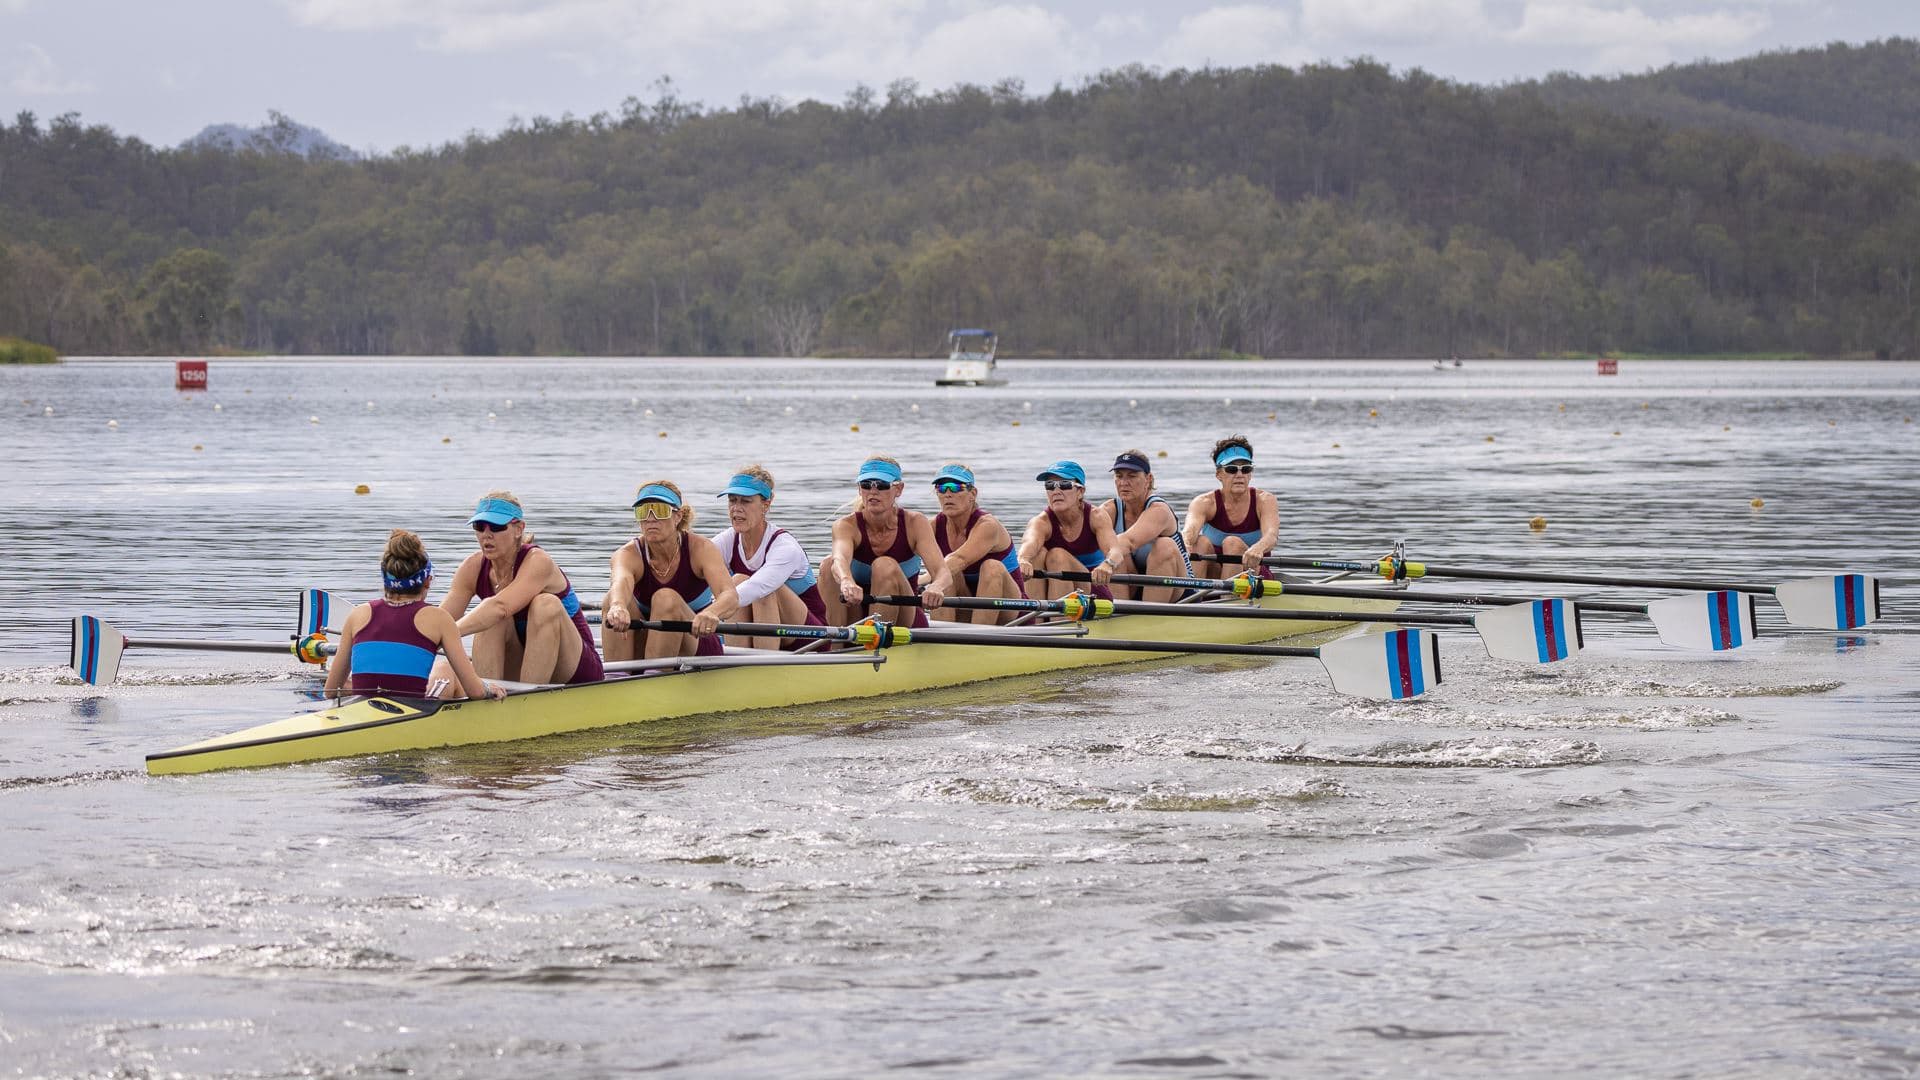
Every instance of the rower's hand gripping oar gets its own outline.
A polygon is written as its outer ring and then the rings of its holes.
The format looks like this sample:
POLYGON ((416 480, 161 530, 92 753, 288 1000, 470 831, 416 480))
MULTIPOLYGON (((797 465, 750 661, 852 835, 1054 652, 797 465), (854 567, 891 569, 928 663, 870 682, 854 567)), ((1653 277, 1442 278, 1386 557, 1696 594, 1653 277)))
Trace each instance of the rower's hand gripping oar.
POLYGON ((1393 558, 1367 562, 1330 560, 1285 556, 1266 556, 1261 562, 1276 567, 1376 573, 1391 580, 1429 577, 1657 589, 1675 589, 1707 594, 1726 592, 1775 596, 1790 624, 1808 629, 1851 630, 1871 623, 1879 618, 1879 582, 1874 576, 1852 573, 1816 576, 1773 585, 1662 578, 1644 578, 1442 566, 1393 558))
POLYGON ((80 616, 73 619, 70 664, 82 680, 92 685, 111 683, 117 676, 123 653, 129 647, 197 651, 229 651, 259 653, 290 654, 306 662, 322 664, 337 648, 319 635, 305 635, 288 643, 156 638, 129 638, 112 626, 94 616, 80 616))
MULTIPOLYGON (((1414 626, 1423 625, 1473 627, 1491 658, 1521 663, 1546 664, 1570 658, 1584 646, 1578 605, 1571 601, 1552 599, 1503 604, 1499 608, 1471 615, 1288 609, 1215 605, 1192 605, 1106 600, 1079 593, 1057 600, 1007 598, 947 597, 942 605, 965 610, 1027 611, 1060 614, 1075 620, 1131 614, 1201 618, 1255 619, 1346 622, 1375 622, 1414 626)), ((1244 578, 1215 581, 1214 586, 1242 586, 1218 590, 1251 596, 1251 582, 1244 578)), ((876 596, 873 603, 917 607, 919 598, 908 596, 876 596)))
MULTIPOLYGON (((1404 625, 1472 625, 1491 658, 1540 665, 1568 659, 1584 648, 1579 605, 1564 599, 1542 599, 1519 602, 1504 597, 1498 607, 1469 616, 1457 616, 1143 604, 1115 601, 1133 612, 1190 616, 1237 617, 1388 622, 1404 625)), ((1114 583, 1222 592, 1243 598, 1280 596, 1293 586, 1244 574, 1228 579, 1174 578, 1114 574, 1114 583)), ((1345 596, 1368 599, 1405 600, 1408 596, 1399 590, 1323 591, 1308 588, 1301 595, 1345 596)), ((1077 571, 1036 571, 1035 577, 1089 582, 1092 575, 1077 571)))
MULTIPOLYGON (((1320 661, 1338 692, 1390 701, 1421 695, 1441 681, 1437 638, 1428 630, 1404 629, 1347 638, 1318 647, 1048 636, 1008 630, 911 629, 873 619, 842 627, 721 622, 717 633, 837 641, 874 650, 916 643, 1026 648, 1054 648, 1143 653, 1186 653, 1220 655, 1311 657, 1320 661)), ((691 621, 665 620, 634 624, 648 629, 691 634, 691 621)))

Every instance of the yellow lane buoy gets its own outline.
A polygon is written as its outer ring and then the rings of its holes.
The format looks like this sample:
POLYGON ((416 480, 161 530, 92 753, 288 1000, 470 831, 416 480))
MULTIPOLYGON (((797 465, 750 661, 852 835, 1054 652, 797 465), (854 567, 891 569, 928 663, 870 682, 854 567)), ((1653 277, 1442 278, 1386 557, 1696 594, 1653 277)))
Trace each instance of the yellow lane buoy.
POLYGON ((1622 433, 1618 430, 1616 430, 1611 433, 1615 437, 1620 437, 1622 433))
POLYGON ((856 433, 860 431, 860 427, 857 423, 850 425, 850 431, 856 433))
POLYGON ((1369 409, 1369 418, 1377 418, 1379 414, 1377 409, 1369 409))
POLYGON ((367 483, 356 484, 354 491, 355 495, 363 495, 370 494, 370 487, 367 483))
POLYGON ((1341 448, 1341 444, 1337 442, 1332 444, 1332 448, 1337 449, 1341 448))
POLYGON ((1017 427, 1021 425, 1021 421, 1017 420, 1011 421, 1011 426, 1017 427))
POLYGON ((1168 457, 1168 452, 1164 449, 1157 452, 1157 457, 1162 458, 1168 457))
POLYGON ((1756 510, 1764 508, 1764 499, 1755 496, 1750 502, 1750 507, 1756 510))
POLYGON ((1484 441, 1488 443, 1492 443, 1496 441, 1495 436, 1491 435, 1486 436, 1484 441))
POLYGON ((443 437, 441 441, 443 445, 444 444, 450 444, 452 440, 450 437, 443 437))
POLYGON ((658 432, 658 438, 664 438, 668 437, 668 432, 664 430, 658 432))
POLYGON ((192 448, 194 451, 198 452, 203 450, 203 444, 194 444, 192 448))
POLYGON ((1531 531, 1537 532, 1541 532, 1545 530, 1547 526, 1546 519, 1542 516, 1534 516, 1529 520, 1528 525, 1531 531))

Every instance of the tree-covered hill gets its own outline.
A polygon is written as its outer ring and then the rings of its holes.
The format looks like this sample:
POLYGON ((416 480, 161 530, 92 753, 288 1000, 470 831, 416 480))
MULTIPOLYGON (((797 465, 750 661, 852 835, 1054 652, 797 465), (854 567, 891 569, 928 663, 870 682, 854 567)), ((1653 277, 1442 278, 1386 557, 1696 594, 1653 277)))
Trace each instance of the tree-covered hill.
POLYGON ((1765 136, 1682 127, 1585 103, 1554 103, 1548 87, 1489 90, 1362 63, 1161 73, 1129 68, 1035 97, 1013 83, 921 94, 911 83, 853 91, 840 106, 753 100, 713 111, 679 100, 668 85, 612 114, 519 123, 493 136, 357 161, 312 159, 271 150, 157 149, 70 116, 0 125, 0 332, 52 343, 66 353, 252 349, 307 353, 807 354, 928 355, 953 325, 994 325, 1013 355, 1093 356, 1539 354, 1575 350, 1913 352, 1917 329, 1912 289, 1920 248, 1920 170, 1906 161, 1812 155, 1765 136))
POLYGON ((1820 49, 1772 52, 1729 63, 1698 62, 1627 77, 1595 79, 1558 75, 1524 86, 1554 104, 1586 104, 1610 111, 1653 118, 1676 126, 1761 135, 1821 156, 1841 153, 1920 160, 1920 41, 1896 38, 1857 46, 1837 42, 1820 49))

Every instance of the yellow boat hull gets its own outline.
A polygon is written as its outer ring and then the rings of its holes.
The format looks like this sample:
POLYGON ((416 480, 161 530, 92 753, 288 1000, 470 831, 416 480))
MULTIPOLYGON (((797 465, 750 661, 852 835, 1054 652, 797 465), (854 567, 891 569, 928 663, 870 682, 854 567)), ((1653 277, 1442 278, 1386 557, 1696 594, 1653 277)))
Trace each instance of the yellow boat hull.
MULTIPOLYGON (((776 668, 728 667, 663 672, 590 684, 539 689, 497 700, 453 701, 435 706, 402 699, 368 698, 267 723, 147 756, 147 770, 152 775, 184 774, 522 739, 704 714, 797 706, 837 700, 885 696, 1055 670, 1165 658, 1165 653, 1078 650, 1035 647, 915 643, 886 650, 884 663, 783 665, 776 668)), ((1086 623, 1089 637, 1217 643, 1247 643, 1329 632, 1351 622, 1130 615, 1086 623)), ((1394 611, 1397 601, 1314 598, 1315 611, 1394 611)), ((1252 603, 1271 608, 1299 606, 1295 599, 1274 597, 1252 603)))

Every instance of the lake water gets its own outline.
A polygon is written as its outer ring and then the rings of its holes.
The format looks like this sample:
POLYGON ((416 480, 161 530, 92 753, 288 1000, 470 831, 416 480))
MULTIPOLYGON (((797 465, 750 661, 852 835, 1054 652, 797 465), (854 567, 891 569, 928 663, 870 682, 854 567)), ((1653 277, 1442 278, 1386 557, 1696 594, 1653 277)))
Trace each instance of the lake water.
POLYGON ((1115 363, 1003 363, 1007 388, 936 390, 940 362, 215 360, 208 392, 174 392, 170 362, 0 367, 0 531, 12 563, 0 587, 0 1073, 30 1075, 596 1075, 643 1070, 714 1076, 1907 1076, 1920 1074, 1920 649, 1912 559, 1920 540, 1920 367, 1869 363, 1626 363, 1610 378, 1587 363, 1115 363), (533 531, 588 594, 601 588, 638 482, 668 476, 720 527, 717 491, 736 464, 763 461, 779 478, 776 518, 818 551, 866 453, 902 458, 912 507, 934 509, 925 482, 943 459, 972 463, 987 507, 1016 522, 1039 507, 1036 468, 1072 456, 1097 476, 1127 446, 1154 454, 1161 490, 1182 501, 1210 483, 1209 446, 1243 431, 1283 509, 1285 550, 1359 558, 1402 538, 1427 562, 1773 582, 1845 569, 1881 574, 1886 619, 1861 633, 1791 631, 1763 600, 1761 638, 1731 655, 1664 649, 1643 624, 1590 615, 1585 654, 1545 670, 1501 665, 1449 632, 1445 686, 1415 703, 1341 699, 1311 663, 1173 660, 867 702, 708 718, 503 745, 160 780, 144 776, 142 755, 304 708, 319 684, 289 662, 237 654, 130 653, 117 686, 89 689, 64 670, 68 619, 86 612, 147 635, 283 638, 305 584, 366 598, 388 529, 415 528, 444 567, 472 546, 464 518, 482 490, 509 487, 526 502, 533 531))

